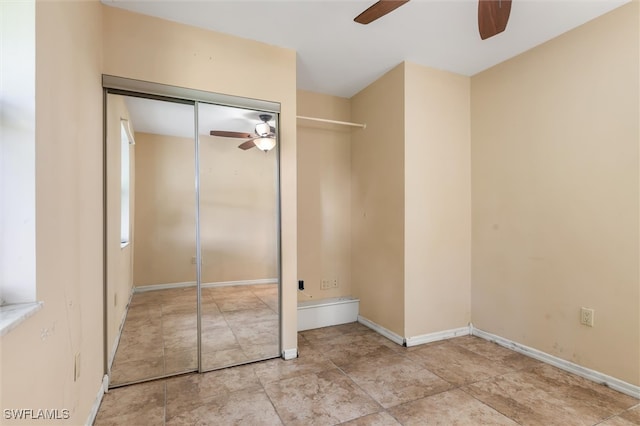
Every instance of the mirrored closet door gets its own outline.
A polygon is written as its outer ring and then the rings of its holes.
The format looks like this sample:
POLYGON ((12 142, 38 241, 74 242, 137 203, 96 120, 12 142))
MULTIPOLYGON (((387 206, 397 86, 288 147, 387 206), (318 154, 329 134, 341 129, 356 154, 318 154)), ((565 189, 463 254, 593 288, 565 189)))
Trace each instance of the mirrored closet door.
POLYGON ((279 356, 278 238, 277 193, 277 150, 275 146, 276 126, 275 114, 201 103, 198 107, 199 138, 200 242, 202 257, 201 327, 202 363, 204 370, 279 356), (259 133, 266 137, 257 140, 259 133), (251 133, 248 140, 243 133, 251 133))
POLYGON ((206 371, 276 357, 280 355, 278 164, 277 129, 277 109, 262 107, 263 102, 155 85, 148 92, 129 90, 140 86, 147 91, 151 84, 111 77, 114 87, 105 86, 105 315, 106 369, 113 387, 194 371, 206 371), (165 90, 171 96, 158 96, 165 90))
POLYGON ((196 238, 195 142, 194 105, 108 93, 107 100, 107 229, 108 253, 107 287, 109 338, 113 348, 110 383, 115 386, 197 369, 197 331, 196 238))

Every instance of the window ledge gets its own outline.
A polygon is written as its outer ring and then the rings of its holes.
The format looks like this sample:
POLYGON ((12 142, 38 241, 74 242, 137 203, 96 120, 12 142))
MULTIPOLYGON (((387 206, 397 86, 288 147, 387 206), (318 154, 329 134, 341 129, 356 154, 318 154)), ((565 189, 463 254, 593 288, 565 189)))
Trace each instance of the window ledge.
POLYGON ((3 336, 15 328, 21 323, 43 307, 44 302, 30 302, 32 303, 9 304, 0 306, 0 336, 3 336))

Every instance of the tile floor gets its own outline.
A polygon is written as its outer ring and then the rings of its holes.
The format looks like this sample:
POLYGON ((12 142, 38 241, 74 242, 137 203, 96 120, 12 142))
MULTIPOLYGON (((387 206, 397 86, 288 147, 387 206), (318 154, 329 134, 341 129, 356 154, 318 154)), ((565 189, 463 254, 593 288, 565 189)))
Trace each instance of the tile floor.
POLYGON ((467 336, 410 348, 401 347, 357 323, 300 332, 299 337, 299 358, 289 361, 276 359, 200 374, 192 374, 114 389, 105 395, 94 425, 331 425, 337 424, 366 425, 584 425, 621 426, 640 425, 640 401, 475 337, 467 336))
MULTIPOLYGON (((112 368, 111 385, 118 385, 197 369, 197 359, 196 292, 194 287, 184 288, 135 293, 131 301, 112 368)), ((203 364, 205 369, 219 368, 244 362, 279 356, 279 325, 277 284, 261 284, 260 285, 216 287, 204 288, 202 292, 202 336, 203 364)))

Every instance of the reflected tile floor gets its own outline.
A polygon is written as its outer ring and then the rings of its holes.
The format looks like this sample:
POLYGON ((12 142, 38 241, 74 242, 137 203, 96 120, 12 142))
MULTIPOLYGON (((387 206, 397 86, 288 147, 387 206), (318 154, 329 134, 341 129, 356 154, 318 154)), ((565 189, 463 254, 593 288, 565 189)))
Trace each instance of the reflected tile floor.
MULTIPOLYGON (((135 293, 131 301, 112 367, 111 384, 118 385, 195 370, 197 365, 196 289, 191 287, 135 293)), ((203 365, 205 369, 221 368, 231 365, 279 356, 278 340, 279 336, 278 295, 276 284, 260 284, 247 286, 231 286, 204 288, 202 292, 202 331, 203 365)))
POLYGON ((621 426, 640 425, 640 401, 476 337, 466 336, 410 348, 401 347, 357 323, 299 332, 298 359, 287 361, 276 359, 199 374, 192 374, 114 389, 104 396, 95 425, 379 425, 588 425, 621 426))

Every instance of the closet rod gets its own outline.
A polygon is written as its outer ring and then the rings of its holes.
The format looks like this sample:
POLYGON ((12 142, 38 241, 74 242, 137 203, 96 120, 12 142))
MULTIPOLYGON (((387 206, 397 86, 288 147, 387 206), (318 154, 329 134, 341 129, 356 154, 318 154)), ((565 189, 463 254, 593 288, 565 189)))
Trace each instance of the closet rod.
POLYGON ((334 120, 318 118, 303 116, 297 116, 298 119, 300 119, 321 122, 335 124, 350 126, 355 127, 366 128, 366 124, 362 124, 342 121, 338 121, 334 120))

